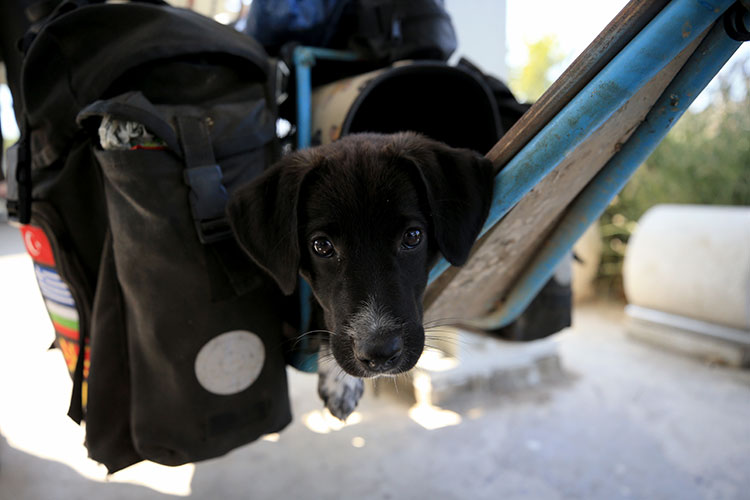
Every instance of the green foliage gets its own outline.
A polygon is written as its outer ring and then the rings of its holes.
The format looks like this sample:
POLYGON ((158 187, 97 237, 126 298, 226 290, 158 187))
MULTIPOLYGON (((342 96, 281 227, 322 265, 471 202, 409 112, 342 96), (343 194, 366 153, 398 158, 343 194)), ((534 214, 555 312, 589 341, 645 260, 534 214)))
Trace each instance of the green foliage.
POLYGON ((750 205, 750 72, 746 61, 738 61, 718 82, 718 88, 712 92, 709 105, 700 112, 687 111, 611 204, 600 220, 604 251, 599 271, 599 282, 604 289, 617 294, 621 294, 621 270, 626 244, 640 217, 652 206, 663 203, 715 204, 724 205, 750 205))
POLYGON ((564 54, 559 50, 557 39, 553 36, 548 35, 534 42, 526 43, 528 52, 528 63, 522 68, 511 69, 509 85, 513 92, 520 101, 532 102, 537 100, 549 86, 552 82, 549 76, 549 70, 564 59, 564 54))

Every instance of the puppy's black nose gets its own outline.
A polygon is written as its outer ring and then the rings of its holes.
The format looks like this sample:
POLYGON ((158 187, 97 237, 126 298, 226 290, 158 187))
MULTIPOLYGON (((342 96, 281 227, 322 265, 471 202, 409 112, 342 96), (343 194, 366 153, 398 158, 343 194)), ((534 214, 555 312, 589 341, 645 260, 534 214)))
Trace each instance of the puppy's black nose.
POLYGON ((396 365, 402 354, 403 350, 403 340, 399 337, 392 337, 381 341, 370 341, 356 342, 354 346, 354 354, 357 359, 365 368, 375 371, 386 371, 392 368, 396 365))

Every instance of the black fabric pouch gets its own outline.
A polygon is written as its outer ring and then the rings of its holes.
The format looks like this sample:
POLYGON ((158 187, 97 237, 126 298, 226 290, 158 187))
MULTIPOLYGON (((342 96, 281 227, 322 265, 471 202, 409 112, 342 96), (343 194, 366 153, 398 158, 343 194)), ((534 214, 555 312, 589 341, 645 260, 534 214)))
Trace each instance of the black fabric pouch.
POLYGON ((258 100, 249 99, 215 106, 153 106, 141 93, 131 92, 112 99, 93 103, 79 114, 79 122, 90 130, 99 126, 103 118, 138 122, 164 142, 160 147, 94 151, 102 172, 111 239, 107 240, 93 316, 87 443, 92 457, 106 464, 112 471, 144 458, 172 466, 221 455, 234 447, 285 427, 291 418, 287 391, 281 320, 284 296, 241 251, 229 232, 224 232, 223 204, 231 190, 261 173, 267 143, 274 139, 274 120, 258 100), (116 424, 109 435, 102 427, 116 424))

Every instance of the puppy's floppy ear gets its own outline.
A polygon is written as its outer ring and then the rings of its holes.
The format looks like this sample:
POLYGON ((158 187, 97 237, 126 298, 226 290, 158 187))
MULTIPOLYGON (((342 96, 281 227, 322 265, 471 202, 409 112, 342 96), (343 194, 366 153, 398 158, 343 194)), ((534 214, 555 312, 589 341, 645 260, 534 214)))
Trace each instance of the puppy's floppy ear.
POLYGON ((463 265, 468 258, 471 249, 488 215, 492 200, 494 177, 492 163, 486 158, 471 150, 453 148, 441 143, 413 133, 404 133, 394 136, 395 153, 416 167, 424 185, 433 223, 436 242, 443 256, 453 265, 463 265))
POLYGON ((227 206, 227 213, 230 224, 238 242, 259 266, 267 271, 275 280, 284 294, 291 295, 296 288, 300 257, 298 230, 298 205, 301 186, 306 175, 317 164, 318 158, 308 151, 300 151, 287 156, 266 171, 256 179, 236 190, 229 199, 227 206))

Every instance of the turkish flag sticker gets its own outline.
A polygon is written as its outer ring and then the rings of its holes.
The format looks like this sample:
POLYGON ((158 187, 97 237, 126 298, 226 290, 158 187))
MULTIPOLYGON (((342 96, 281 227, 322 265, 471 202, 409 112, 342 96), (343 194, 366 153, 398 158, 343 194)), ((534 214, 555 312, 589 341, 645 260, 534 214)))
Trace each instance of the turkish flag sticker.
POLYGON ((23 240, 27 251, 33 260, 37 263, 53 267, 55 266, 55 261, 51 246, 48 238, 41 228, 28 225, 26 225, 20 228, 22 234, 23 240))

